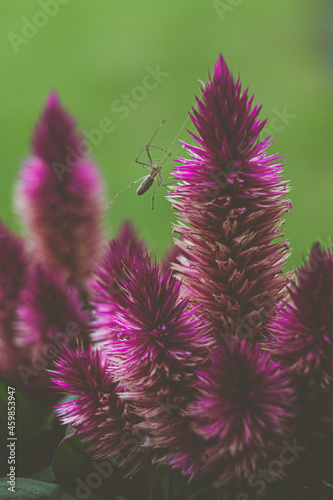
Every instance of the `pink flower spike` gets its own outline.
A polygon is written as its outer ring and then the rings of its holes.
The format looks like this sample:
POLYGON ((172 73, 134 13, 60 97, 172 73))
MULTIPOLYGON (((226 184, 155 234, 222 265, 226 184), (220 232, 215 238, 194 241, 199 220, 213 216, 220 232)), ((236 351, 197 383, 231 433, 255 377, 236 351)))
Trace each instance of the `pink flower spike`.
POLYGON ((83 138, 77 130, 74 120, 61 105, 56 95, 52 93, 48 98, 42 114, 33 134, 32 147, 33 156, 28 159, 22 169, 16 196, 16 208, 26 226, 29 239, 35 257, 48 263, 52 268, 61 270, 66 278, 81 285, 84 285, 98 259, 102 240, 102 229, 101 224, 103 208, 101 199, 102 189, 100 175, 95 165, 85 157, 83 152, 84 146, 83 138))
POLYGON ((258 118, 260 108, 252 106, 246 91, 242 93, 240 81, 235 81, 221 55, 215 66, 213 76, 202 89, 201 100, 197 99, 197 106, 190 115, 196 128, 196 136, 191 133, 199 145, 186 145, 190 158, 180 160, 173 174, 179 184, 171 187, 170 199, 178 217, 178 224, 174 230, 183 237, 176 242, 182 250, 181 262, 173 266, 180 275, 193 304, 202 304, 201 310, 212 323, 220 340, 228 343, 235 338, 247 338, 253 344, 261 337, 267 318, 275 304, 285 298, 288 276, 282 273, 289 251, 288 241, 281 239, 281 217, 290 209, 290 202, 284 198, 289 190, 282 178, 282 167, 275 156, 266 156, 269 139, 260 141, 259 135, 264 125, 258 118))

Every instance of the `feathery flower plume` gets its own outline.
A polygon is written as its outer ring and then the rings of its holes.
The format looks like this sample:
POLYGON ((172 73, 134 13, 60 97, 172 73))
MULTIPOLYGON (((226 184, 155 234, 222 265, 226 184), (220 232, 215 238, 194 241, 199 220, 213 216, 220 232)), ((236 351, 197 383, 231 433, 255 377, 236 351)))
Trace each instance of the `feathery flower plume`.
POLYGON ((221 55, 215 65, 213 78, 202 88, 202 100, 197 99, 198 111, 194 108, 191 117, 197 130, 197 136, 191 133, 200 146, 186 145, 191 158, 182 160, 183 164, 177 166, 173 175, 181 184, 171 187, 172 193, 169 197, 178 213, 179 224, 174 228, 183 238, 177 241, 184 254, 176 268, 181 275, 193 302, 202 306, 199 310, 204 312, 215 327, 217 336, 226 339, 247 337, 254 343, 261 334, 266 316, 271 311, 273 304, 279 302, 285 295, 287 276, 282 274, 289 248, 286 241, 274 242, 277 238, 282 236, 280 219, 290 208, 290 202, 282 197, 289 192, 286 183, 281 181, 282 169, 277 157, 265 155, 265 151, 269 145, 269 139, 258 142, 259 134, 265 124, 258 119, 260 108, 252 106, 253 98, 248 99, 247 90, 242 94, 240 81, 235 82, 221 55))
POLYGON ((48 98, 43 112, 34 132, 32 143, 32 156, 22 168, 16 199, 16 204, 18 212, 27 227, 35 256, 46 262, 53 268, 62 270, 66 278, 83 285, 90 274, 97 260, 102 239, 101 218, 103 209, 101 198, 101 182, 99 173, 94 164, 85 157, 82 150, 84 145, 82 137, 76 130, 74 120, 62 107, 56 95, 52 93, 48 98))
POLYGON ((104 249, 104 254, 99 265, 95 268, 93 277, 90 284, 91 303, 95 306, 94 317, 94 321, 92 327, 94 331, 93 336, 95 341, 106 341, 110 340, 110 329, 113 324, 113 312, 116 304, 126 304, 126 298, 122 286, 123 282, 128 279, 125 269, 131 270, 135 265, 137 261, 145 260, 149 259, 149 253, 144 242, 139 239, 132 224, 128 221, 123 223, 117 238, 112 239, 104 249))
POLYGON ((232 356, 226 347, 212 353, 210 368, 197 373, 199 395, 198 400, 188 405, 189 414, 193 421, 193 428, 206 442, 206 450, 203 460, 205 473, 215 473, 217 486, 224 484, 236 477, 242 479, 246 478, 259 467, 266 466, 268 460, 279 456, 282 441, 292 435, 292 426, 295 414, 295 401, 294 392, 286 372, 279 369, 278 364, 271 361, 267 355, 260 354, 257 348, 250 348, 244 339, 241 343, 232 342, 233 351, 232 356))
POLYGON ((156 399, 167 383, 169 388, 174 384, 179 387, 193 378, 193 369, 207 359, 212 340, 209 335, 209 329, 201 317, 194 315, 192 310, 188 308, 188 298, 181 299, 179 295, 180 283, 173 279, 170 272, 163 274, 160 266, 146 259, 137 260, 135 268, 126 271, 127 279, 121 283, 127 303, 115 303, 114 307, 112 331, 110 333, 110 341, 104 344, 113 364, 113 372, 115 377, 128 392, 135 393, 139 399, 156 399))
POLYGON ((145 446, 156 449, 152 457, 154 461, 161 463, 179 464, 183 457, 187 458, 187 471, 192 474, 197 470, 200 457, 200 448, 197 444, 198 439, 188 428, 188 421, 182 416, 182 411, 193 396, 195 388, 194 369, 200 367, 208 358, 210 349, 215 342, 209 335, 210 327, 188 307, 188 298, 180 298, 181 283, 174 279, 170 270, 164 273, 161 265, 151 263, 149 259, 137 259, 131 270, 127 269, 127 279, 122 281, 121 285, 124 295, 124 302, 114 304, 113 323, 110 327, 109 340, 105 342, 104 347, 109 356, 111 372, 124 389, 120 397, 134 407, 140 421, 136 427, 145 432, 150 437, 145 446))
POLYGON ((87 339, 88 335, 88 313, 83 310, 84 306, 75 287, 64 282, 62 274, 58 271, 50 270, 44 263, 39 263, 32 268, 29 274, 29 283, 22 290, 20 296, 20 304, 17 309, 17 344, 26 350, 31 351, 31 355, 40 353, 45 346, 56 346, 66 341, 72 345, 76 344, 76 338, 87 339))
POLYGON ((138 470, 146 465, 146 457, 143 451, 139 449, 140 439, 135 439, 132 431, 133 425, 137 422, 137 418, 131 411, 127 405, 122 402, 118 396, 120 388, 118 384, 114 382, 108 370, 108 362, 106 356, 91 346, 87 349, 80 345, 76 351, 65 345, 55 363, 55 369, 51 371, 52 375, 53 387, 66 394, 77 396, 79 398, 58 405, 56 411, 63 423, 73 426, 77 429, 84 442, 91 443, 90 450, 97 459, 116 457, 121 466, 130 463, 132 469, 138 470))
POLYGON ((19 297, 20 291, 25 281, 28 265, 27 258, 25 255, 23 242, 0 222, 0 372, 1 376, 12 378, 13 375, 21 356, 15 344, 16 329, 15 331, 16 311, 19 301, 19 297))
POLYGON ((322 438, 333 438, 333 367, 332 363, 333 355, 333 255, 331 249, 324 250, 318 242, 313 245, 308 261, 296 272, 297 280, 290 287, 290 301, 283 303, 276 314, 268 324, 269 341, 263 346, 281 366, 287 370, 296 385, 302 410, 300 418, 300 423, 311 435, 322 438))

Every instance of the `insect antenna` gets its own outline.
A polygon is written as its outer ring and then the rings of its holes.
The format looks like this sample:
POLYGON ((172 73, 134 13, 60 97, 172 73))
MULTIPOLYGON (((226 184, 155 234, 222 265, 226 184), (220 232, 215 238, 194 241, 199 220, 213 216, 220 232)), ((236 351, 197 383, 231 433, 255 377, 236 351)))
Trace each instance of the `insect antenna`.
POLYGON ((147 176, 144 176, 140 178, 133 182, 129 185, 119 192, 118 193, 111 201, 108 205, 107 204, 106 210, 108 210, 115 200, 124 192, 131 187, 145 178, 147 176))

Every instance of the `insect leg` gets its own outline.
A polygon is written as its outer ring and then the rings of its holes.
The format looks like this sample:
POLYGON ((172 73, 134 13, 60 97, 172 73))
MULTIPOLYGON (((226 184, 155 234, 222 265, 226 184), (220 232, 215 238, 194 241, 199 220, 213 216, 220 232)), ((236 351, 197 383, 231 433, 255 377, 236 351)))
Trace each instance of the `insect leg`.
POLYGON ((143 163, 143 162, 136 161, 136 163, 137 163, 143 166, 143 167, 148 169, 151 170, 151 167, 148 162, 143 163))
POLYGON ((153 163, 149 150, 149 145, 147 145, 145 146, 147 154, 147 155, 149 159, 151 165, 153 165, 153 163))
POLYGON ((162 187, 167 187, 171 185, 174 185, 178 183, 178 181, 177 181, 173 183, 164 184, 162 178, 161 173, 159 173, 159 181, 160 185, 164 186, 162 187))
POLYGON ((166 153, 169 152, 163 148, 153 145, 148 146, 151 148, 158 149, 166 153))
POLYGON ((155 177, 154 184, 154 189, 152 199, 152 211, 154 208, 154 200, 155 196, 156 186, 157 179, 155 177))
POLYGON ((107 206, 106 209, 108 210, 109 208, 113 203, 121 194, 134 185, 146 177, 147 176, 144 176, 140 178, 133 182, 125 188, 118 193, 111 201, 107 206))
MULTIPOLYGON (((145 150, 148 152, 149 148, 150 148, 153 141, 160 129, 164 124, 167 121, 187 113, 187 111, 172 115, 162 120, 161 122, 153 134, 151 138, 147 144, 142 148, 135 161, 137 161, 145 150)), ((151 162, 151 157, 150 160, 151 162)))
POLYGON ((178 146, 178 144, 175 144, 177 145, 173 147, 169 153, 165 156, 160 165, 161 168, 165 162, 173 153, 178 146))
POLYGON ((163 126, 165 122, 171 119, 175 118, 184 114, 188 112, 186 111, 184 112, 178 113, 170 116, 162 120, 161 122, 155 131, 148 144, 148 148, 150 146, 161 127, 163 126))

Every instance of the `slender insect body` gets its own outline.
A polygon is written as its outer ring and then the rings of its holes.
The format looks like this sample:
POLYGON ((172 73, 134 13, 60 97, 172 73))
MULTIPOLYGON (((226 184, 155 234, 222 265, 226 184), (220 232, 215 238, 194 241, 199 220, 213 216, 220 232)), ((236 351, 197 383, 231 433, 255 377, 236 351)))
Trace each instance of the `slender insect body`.
POLYGON ((152 177, 149 173, 143 180, 137 190, 137 195, 142 195, 147 192, 147 191, 152 185, 154 181, 154 177, 152 177))
POLYGON ((156 162, 152 164, 150 172, 142 181, 140 185, 137 190, 137 194, 140 196, 147 192, 149 188, 153 185, 155 179, 160 173, 162 166, 159 166, 157 162, 156 162))

